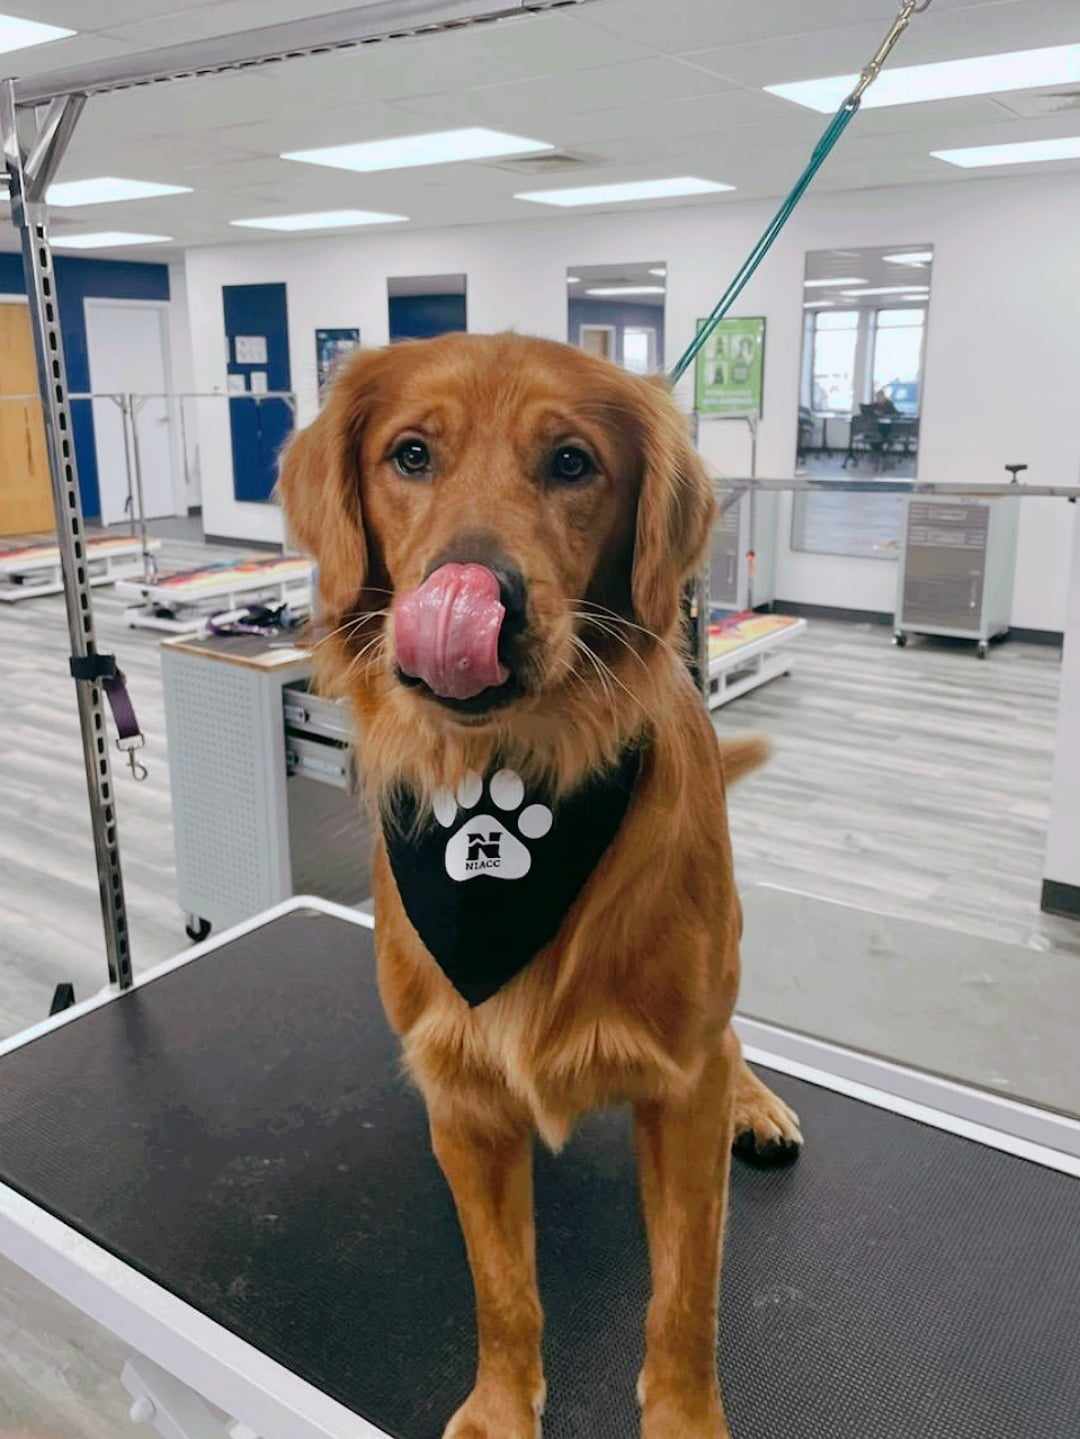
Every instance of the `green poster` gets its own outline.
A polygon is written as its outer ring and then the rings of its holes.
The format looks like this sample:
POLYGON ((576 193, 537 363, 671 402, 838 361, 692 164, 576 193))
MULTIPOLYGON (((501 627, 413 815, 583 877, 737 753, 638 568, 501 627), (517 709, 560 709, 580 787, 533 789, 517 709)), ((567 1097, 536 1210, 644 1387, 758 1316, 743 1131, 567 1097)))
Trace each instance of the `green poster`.
MULTIPOLYGON (((766 320, 761 317, 748 318, 729 318, 722 320, 696 358, 695 407, 700 414, 762 415, 763 381, 766 320)), ((698 333, 705 324, 705 320, 698 320, 698 333)))

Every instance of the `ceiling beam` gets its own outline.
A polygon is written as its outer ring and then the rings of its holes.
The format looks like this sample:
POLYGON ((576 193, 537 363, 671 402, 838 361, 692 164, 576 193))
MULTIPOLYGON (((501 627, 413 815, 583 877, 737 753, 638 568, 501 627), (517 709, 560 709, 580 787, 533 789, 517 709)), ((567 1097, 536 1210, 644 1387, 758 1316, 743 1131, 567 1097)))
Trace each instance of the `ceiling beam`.
POLYGON ((363 0, 348 10, 54 70, 15 82, 15 100, 18 107, 38 106, 71 94, 99 94, 204 75, 230 72, 315 54, 485 24, 594 2, 590 0, 363 0))

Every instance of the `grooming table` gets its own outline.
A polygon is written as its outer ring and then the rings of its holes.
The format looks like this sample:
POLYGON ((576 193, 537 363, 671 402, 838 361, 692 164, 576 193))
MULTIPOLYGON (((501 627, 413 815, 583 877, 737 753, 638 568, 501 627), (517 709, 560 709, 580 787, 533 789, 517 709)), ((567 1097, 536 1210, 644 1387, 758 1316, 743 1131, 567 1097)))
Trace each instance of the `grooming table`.
MULTIPOLYGON (((43 1024, 0 1049, 0 1251, 110 1329, 135 1351, 123 1375, 140 1415, 172 1439, 225 1439, 228 1431, 207 1400, 265 1439, 434 1439, 470 1386, 474 1357, 472 1291, 453 1205, 430 1152, 422 1103, 406 1084, 375 993, 371 920, 353 911, 307 899, 292 901, 150 972, 123 996, 108 992, 43 1024)), ((719 1353, 734 1439, 1065 1439, 1080 1415, 1080 1160, 789 1060, 752 1051, 769 1079, 801 1112, 810 1147, 794 1169, 763 1173, 735 1165, 719 1353)), ((631 1439, 639 1433, 634 1391, 649 1282, 626 1114, 590 1117, 559 1159, 537 1151, 538 1244, 550 1396, 545 1439, 631 1439)))
MULTIPOLYGON (((0 601, 11 603, 30 597, 62 593, 63 585, 59 547, 50 543, 0 550, 0 601)), ((90 585, 109 584, 143 573, 144 549, 140 541, 132 538, 101 537, 87 539, 84 545, 90 585)), ((161 548, 160 540, 149 540, 145 548, 146 553, 158 553, 161 548)))
POLYGON ((741 695, 790 671, 792 662, 789 647, 807 628, 805 619, 777 614, 764 614, 748 611, 732 614, 712 608, 709 630, 709 709, 718 708, 741 695))
POLYGON ((262 560, 231 561, 176 573, 145 582, 129 580, 117 585, 119 593, 139 598, 140 604, 127 609, 124 616, 131 627, 153 629, 175 634, 202 633, 210 616, 242 605, 287 603, 297 610, 310 608, 315 565, 304 557, 276 556, 262 560))

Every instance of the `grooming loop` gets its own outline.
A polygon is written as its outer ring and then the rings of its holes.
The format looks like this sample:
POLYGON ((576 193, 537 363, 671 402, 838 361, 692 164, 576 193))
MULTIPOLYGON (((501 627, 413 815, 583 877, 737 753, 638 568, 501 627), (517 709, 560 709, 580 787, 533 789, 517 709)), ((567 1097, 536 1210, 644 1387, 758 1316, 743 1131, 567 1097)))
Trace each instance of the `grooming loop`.
POLYGON ((857 84, 834 116, 795 185, 722 296, 669 375, 670 384, 677 384, 758 269, 825 161, 860 108, 864 94, 877 78, 896 45, 915 15, 926 11, 933 0, 906 0, 878 50, 861 73, 857 84))

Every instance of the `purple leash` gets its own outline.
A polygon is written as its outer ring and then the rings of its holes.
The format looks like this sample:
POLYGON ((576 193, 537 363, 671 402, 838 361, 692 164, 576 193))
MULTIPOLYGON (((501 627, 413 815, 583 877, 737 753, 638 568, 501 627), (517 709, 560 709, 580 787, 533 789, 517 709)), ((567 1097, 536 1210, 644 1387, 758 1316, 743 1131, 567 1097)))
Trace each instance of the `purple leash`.
POLYGON ((110 654, 93 654, 82 657, 72 656, 68 662, 72 676, 77 681, 100 682, 110 708, 117 731, 116 747, 126 755, 132 776, 138 782, 145 780, 150 772, 137 758, 137 752, 145 746, 146 738, 141 730, 123 673, 117 666, 116 657, 110 654))

